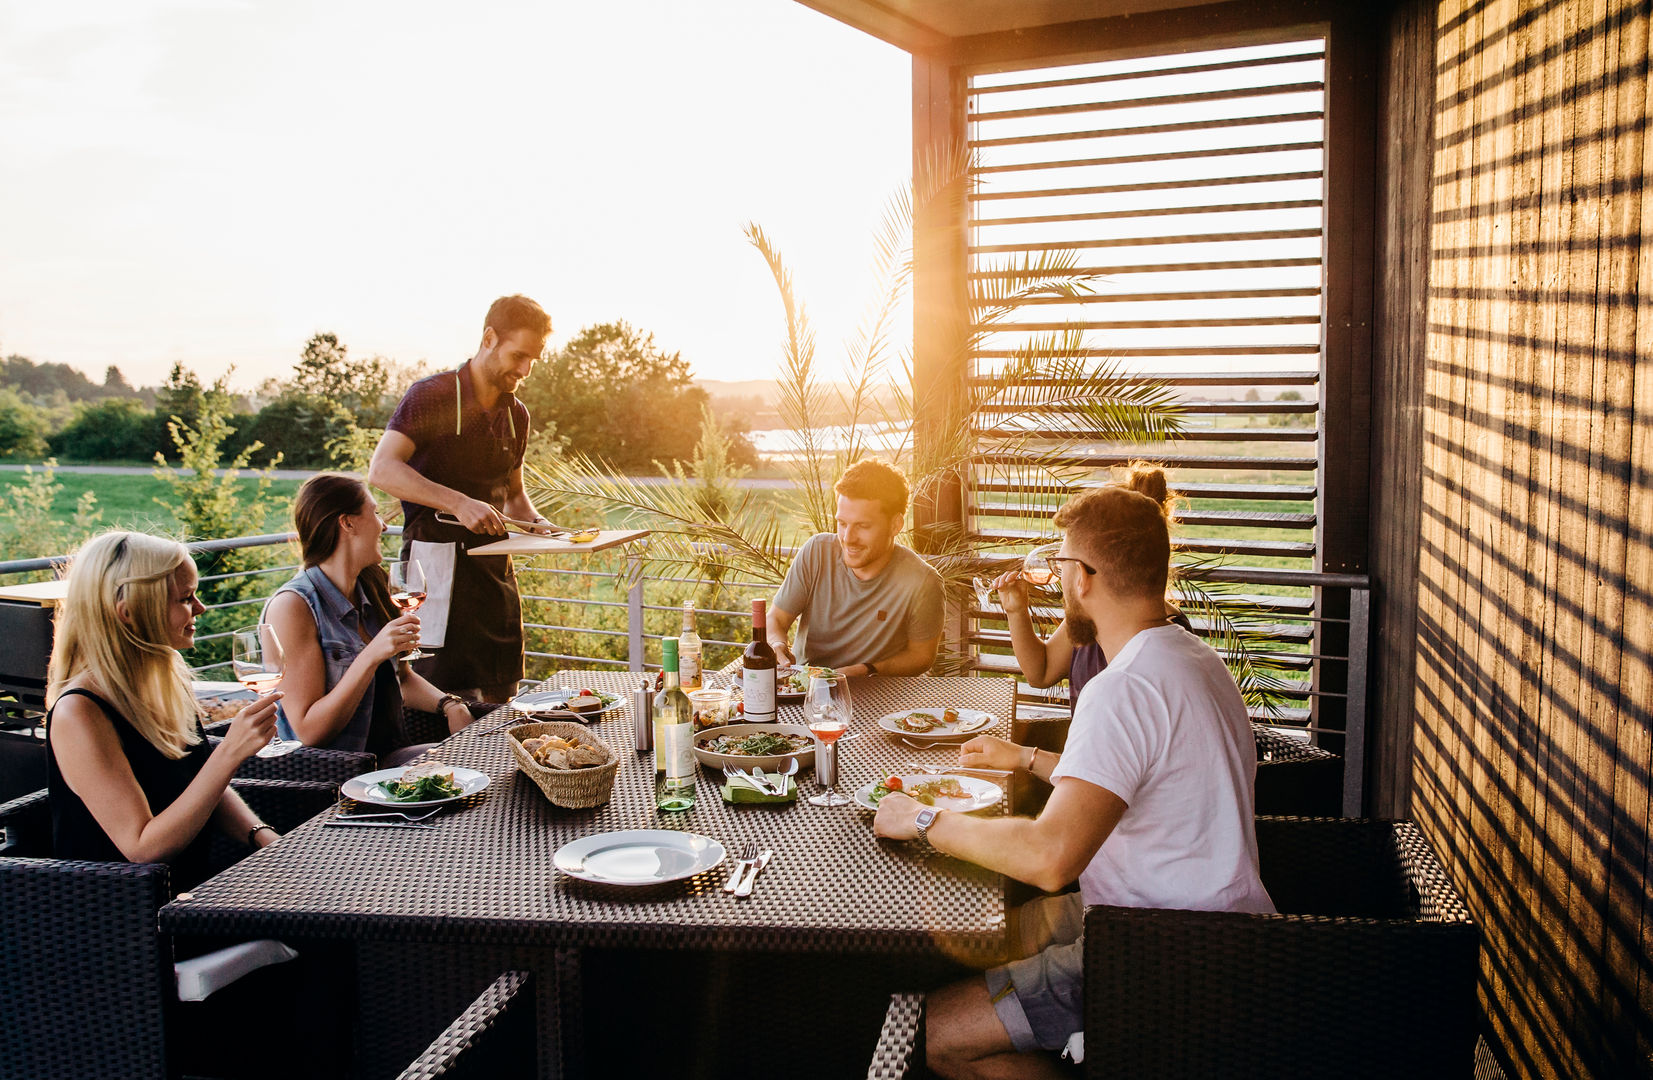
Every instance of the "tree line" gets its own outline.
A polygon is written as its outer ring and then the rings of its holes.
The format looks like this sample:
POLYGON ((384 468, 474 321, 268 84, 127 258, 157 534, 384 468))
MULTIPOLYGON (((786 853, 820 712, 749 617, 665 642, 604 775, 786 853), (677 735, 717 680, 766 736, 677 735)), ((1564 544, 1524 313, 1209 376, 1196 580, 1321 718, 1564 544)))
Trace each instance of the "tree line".
MULTIPOLYGON (((334 333, 313 334, 286 379, 268 379, 250 396, 229 389, 230 372, 209 385, 182 364, 175 364, 161 387, 134 388, 113 365, 100 385, 66 364, 35 362, 17 355, 0 360, 0 458, 30 461, 51 457, 76 461, 179 461, 170 424, 196 428, 205 413, 224 420, 223 454, 233 458, 246 449, 252 466, 361 469, 406 387, 432 372, 428 365, 354 355, 334 333)), ((692 459, 708 394, 695 384, 681 353, 662 351, 649 333, 618 320, 589 327, 540 362, 518 392, 534 419, 530 459, 559 454, 568 446, 624 472, 646 472, 692 459)), ((734 464, 756 463, 744 415, 717 418, 731 438, 734 464)))

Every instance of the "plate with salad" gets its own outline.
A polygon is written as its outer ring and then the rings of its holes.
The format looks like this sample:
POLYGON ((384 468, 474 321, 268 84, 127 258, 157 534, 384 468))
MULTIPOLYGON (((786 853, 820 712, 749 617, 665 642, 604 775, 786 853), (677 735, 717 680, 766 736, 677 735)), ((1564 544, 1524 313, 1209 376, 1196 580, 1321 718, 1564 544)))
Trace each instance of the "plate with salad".
POLYGON ((983 778, 966 775, 939 775, 918 773, 887 776, 882 780, 864 786, 855 792, 854 799, 863 808, 875 811, 884 796, 894 791, 900 791, 925 804, 945 809, 967 812, 992 807, 1002 799, 1004 793, 999 786, 983 778))
POLYGON ((879 727, 890 734, 919 741, 941 741, 973 735, 989 728, 998 721, 993 714, 974 709, 946 707, 908 710, 887 714, 879 719, 879 727))
POLYGON ((488 787, 491 781, 489 775, 474 769, 449 765, 432 760, 419 762, 407 767, 380 770, 360 775, 346 781, 340 788, 343 795, 356 801, 390 807, 427 806, 455 801, 477 793, 488 787))

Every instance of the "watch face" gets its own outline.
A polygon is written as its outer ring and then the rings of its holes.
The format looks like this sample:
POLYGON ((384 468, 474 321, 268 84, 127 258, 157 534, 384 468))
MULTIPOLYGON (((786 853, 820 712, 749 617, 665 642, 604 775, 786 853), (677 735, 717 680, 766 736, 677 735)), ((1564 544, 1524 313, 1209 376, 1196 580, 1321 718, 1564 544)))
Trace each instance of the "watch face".
POLYGON ((920 829, 925 829, 929 827, 938 813, 938 809, 931 807, 927 807, 918 813, 915 820, 917 825, 920 829))

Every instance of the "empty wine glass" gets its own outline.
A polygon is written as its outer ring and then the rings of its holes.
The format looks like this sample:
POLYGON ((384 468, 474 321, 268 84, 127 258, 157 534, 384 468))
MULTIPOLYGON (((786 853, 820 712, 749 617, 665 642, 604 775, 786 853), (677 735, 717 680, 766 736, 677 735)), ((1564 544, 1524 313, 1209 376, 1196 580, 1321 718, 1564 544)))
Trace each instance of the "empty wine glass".
POLYGON ((812 805, 831 807, 850 805, 851 800, 835 791, 837 769, 836 744, 848 729, 853 713, 847 676, 835 671, 832 675, 811 674, 804 704, 805 721, 817 741, 816 770, 818 780, 827 790, 808 799, 812 805))
MULTIPOLYGON (((232 668, 236 678, 243 686, 261 696, 274 690, 281 680, 284 672, 284 653, 273 626, 261 623, 255 626, 238 629, 232 632, 232 668)), ((262 758, 282 756, 298 748, 302 744, 296 740, 284 740, 277 735, 255 753, 262 758)))
MULTIPOLYGON (((427 598, 425 576, 418 561, 410 559, 392 564, 390 569, 391 599, 403 613, 415 612, 427 598)), ((433 654, 422 650, 416 640, 412 649, 400 655, 399 659, 409 661, 425 658, 433 654)))
POLYGON ((1025 558, 1021 576, 1027 582, 1037 587, 1046 587, 1058 578, 1056 570, 1048 560, 1060 551, 1060 543, 1049 543, 1032 549, 1025 558))
POLYGON ((971 578, 971 584, 976 598, 978 611, 986 611, 992 599, 994 591, 991 580, 977 576, 971 578))

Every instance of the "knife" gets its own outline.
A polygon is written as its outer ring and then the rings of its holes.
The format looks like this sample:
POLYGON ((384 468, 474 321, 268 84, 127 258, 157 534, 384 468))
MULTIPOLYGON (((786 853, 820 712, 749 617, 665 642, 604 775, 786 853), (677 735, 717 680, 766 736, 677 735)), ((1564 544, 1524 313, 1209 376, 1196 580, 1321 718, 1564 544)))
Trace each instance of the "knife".
POLYGON ((734 891, 734 897, 749 897, 752 893, 756 877, 768 864, 773 854, 770 849, 765 849, 752 867, 743 881, 734 891))

